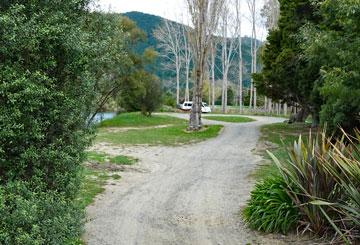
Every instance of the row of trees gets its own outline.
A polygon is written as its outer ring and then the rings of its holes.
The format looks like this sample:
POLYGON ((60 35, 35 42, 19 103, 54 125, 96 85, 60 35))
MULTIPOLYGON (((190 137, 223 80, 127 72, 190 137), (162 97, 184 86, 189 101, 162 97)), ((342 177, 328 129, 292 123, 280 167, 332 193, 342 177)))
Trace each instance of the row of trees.
MULTIPOLYGON (((226 113, 227 107, 227 93, 229 85, 230 71, 233 83, 238 85, 238 102, 242 111, 244 90, 243 80, 243 76, 246 71, 244 61, 243 63, 241 26, 243 17, 242 10, 243 7, 248 7, 251 14, 250 22, 252 23, 251 54, 252 59, 251 72, 256 72, 257 68, 257 58, 258 43, 256 39, 257 13, 255 0, 246 0, 247 6, 239 0, 226 0, 217 11, 216 23, 209 38, 209 44, 206 48, 205 67, 204 80, 208 81, 209 91, 209 103, 214 106, 216 101, 215 88, 215 81, 220 78, 222 81, 221 97, 222 111, 226 113), (221 73, 221 77, 216 77, 215 73, 221 73)), ((185 100, 190 100, 189 85, 190 78, 195 79, 194 70, 196 57, 194 55, 194 42, 193 37, 196 29, 170 21, 165 20, 163 24, 156 29, 155 36, 160 44, 161 53, 170 65, 164 68, 176 71, 176 103, 180 104, 180 83, 181 75, 185 72, 185 100)), ((250 107, 256 108, 256 89, 251 79, 250 97, 251 97, 250 107)))
MULTIPOLYGON (((306 0, 288 1, 280 0, 280 16, 277 27, 270 31, 262 57, 264 65, 262 72, 254 77, 258 88, 262 93, 274 100, 300 106, 301 110, 293 120, 298 121, 304 121, 308 114, 311 112, 314 126, 319 123, 326 124, 333 130, 339 125, 347 130, 351 130, 355 127, 359 127, 360 97, 359 63, 357 58, 360 51, 358 47, 359 37, 358 33, 360 5, 358 0, 353 0, 345 2, 337 0, 320 0, 314 1, 306 0)), ((269 23, 273 22, 269 19, 269 23)))
POLYGON ((149 49, 143 54, 134 54, 131 49, 143 35, 132 22, 118 15, 102 14, 89 11, 89 0, 42 1, 38 0, 16 0, 0 2, 0 190, 0 244, 71 244, 81 234, 83 211, 76 201, 81 178, 81 164, 85 156, 84 151, 90 143, 92 137, 89 117, 100 110, 109 100, 118 101, 121 106, 151 112, 157 102, 160 85, 151 73, 151 63, 156 54, 149 49), (149 98, 153 99, 152 103, 148 103, 149 98))

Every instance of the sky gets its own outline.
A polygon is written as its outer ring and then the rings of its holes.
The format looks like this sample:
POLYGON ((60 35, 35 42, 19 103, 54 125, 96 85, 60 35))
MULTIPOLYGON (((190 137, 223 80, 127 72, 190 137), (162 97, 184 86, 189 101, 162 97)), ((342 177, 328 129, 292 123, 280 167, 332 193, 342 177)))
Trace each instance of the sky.
MULTIPOLYGON (((137 11, 141 12, 155 15, 163 17, 168 19, 186 24, 190 24, 185 3, 185 0, 98 0, 97 4, 99 8, 103 11, 110 12, 123 13, 133 11, 137 11)), ((250 14, 245 0, 241 0, 242 2, 243 15, 242 28, 242 36, 251 36, 251 24, 248 19, 250 14)), ((266 37, 266 31, 259 22, 258 24, 257 30, 257 35, 258 39, 264 40, 266 37)), ((257 0, 257 5, 258 13, 261 8, 264 0, 257 0)))

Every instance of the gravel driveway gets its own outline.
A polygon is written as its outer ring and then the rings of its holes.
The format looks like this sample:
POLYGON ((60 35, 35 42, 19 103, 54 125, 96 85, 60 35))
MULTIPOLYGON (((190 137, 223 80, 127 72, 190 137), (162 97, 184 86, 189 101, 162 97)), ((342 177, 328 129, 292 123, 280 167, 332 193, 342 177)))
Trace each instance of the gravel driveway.
MULTIPOLYGON (((197 144, 173 147, 123 147, 101 144, 94 146, 99 150, 112 154, 126 154, 139 158, 138 171, 131 171, 122 173, 123 178, 117 182, 106 186, 106 191, 98 197, 95 203, 87 208, 88 220, 84 237, 87 244, 135 245, 170 244, 219 244, 223 245, 236 244, 287 244, 280 235, 264 235, 248 230, 243 223, 240 216, 240 210, 245 204, 254 183, 249 176, 261 158, 251 152, 257 144, 260 125, 284 121, 280 118, 254 117, 257 121, 249 123, 215 123, 224 125, 224 129, 218 137, 197 144)), ((176 116, 184 117, 188 115, 180 114, 176 116)), ((204 123, 214 123, 205 119, 204 123)))

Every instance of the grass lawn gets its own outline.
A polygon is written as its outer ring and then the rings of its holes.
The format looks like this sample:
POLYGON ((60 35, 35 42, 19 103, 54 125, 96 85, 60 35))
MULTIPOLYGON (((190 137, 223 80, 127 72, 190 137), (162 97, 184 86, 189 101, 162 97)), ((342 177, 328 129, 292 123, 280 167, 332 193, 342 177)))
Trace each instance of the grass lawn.
POLYGON ((157 145, 176 145, 186 143, 191 143, 200 141, 217 136, 222 127, 223 126, 218 125, 204 126, 203 130, 196 132, 186 132, 187 124, 187 120, 165 115, 154 115, 150 117, 146 117, 139 113, 125 113, 117 116, 112 119, 101 122, 99 126, 96 138, 96 142, 106 142, 115 144, 130 145, 138 144, 157 145), (124 128, 128 127, 131 129, 126 129, 118 132, 114 131, 113 128, 124 128), (155 127, 164 125, 166 127, 155 127), (107 128, 112 128, 111 130, 107 128))
POLYGON ((220 131, 223 126, 219 125, 215 125, 205 126, 203 130, 196 132, 186 132, 187 126, 185 122, 179 125, 175 125, 163 128, 140 129, 136 129, 128 130, 124 132, 115 133, 107 131, 105 128, 99 128, 96 139, 97 142, 106 142, 116 144, 132 145, 135 144, 162 145, 176 145, 186 143, 192 143, 201 141, 218 135, 220 131))
MULTIPOLYGON (((105 171, 96 170, 89 168, 85 167, 83 173, 83 179, 82 183, 77 200, 80 206, 84 208, 93 202, 94 199, 96 195, 104 191, 105 190, 103 187, 109 179, 113 178, 113 176, 107 172, 105 171)), ((114 174, 114 179, 117 179, 119 176, 116 174, 114 174)))
POLYGON ((110 162, 114 164, 121 165, 132 165, 137 162, 137 159, 132 158, 127 156, 120 155, 110 158, 110 162))
MULTIPOLYGON (((279 159, 287 159, 288 155, 286 148, 292 145, 294 141, 298 139, 299 135, 307 136, 310 131, 310 124, 303 124, 299 123, 293 124, 279 123, 274 124, 266 125, 261 128, 261 135, 260 141, 265 142, 269 142, 278 146, 275 148, 267 149, 270 151, 279 159)), ((275 175, 279 172, 276 167, 272 162, 270 157, 264 149, 260 154, 269 161, 264 161, 264 164, 260 165, 255 172, 254 175, 256 179, 262 179, 270 175, 275 175)))
MULTIPOLYGON (((121 178, 121 176, 115 173, 105 170, 107 169, 101 170, 92 168, 89 166, 85 166, 83 172, 83 179, 82 183, 77 200, 80 206, 85 208, 87 206, 92 203, 96 195, 104 191, 103 187, 107 181, 112 179, 117 180, 121 178)), ((113 157, 101 152, 96 152, 92 151, 87 153, 87 160, 90 161, 95 162, 100 165, 106 163, 120 165, 134 165, 138 160, 131 157, 120 155, 113 157)))
POLYGON ((248 117, 236 116, 205 116, 202 118, 210 120, 226 122, 237 123, 243 123, 257 121, 253 119, 248 117))
POLYGON ((166 125, 181 124, 186 122, 186 120, 180 119, 178 118, 165 115, 154 115, 150 117, 145 116, 140 113, 124 113, 118 115, 111 119, 102 121, 99 125, 99 127, 146 127, 153 126, 166 125))
POLYGON ((108 155, 104 153, 91 151, 92 152, 88 152, 86 153, 87 155, 87 160, 91 161, 95 161, 99 163, 103 163, 107 161, 108 155))
POLYGON ((91 161, 99 163, 97 164, 107 163, 111 163, 119 165, 132 165, 137 162, 137 159, 135 159, 131 157, 120 155, 112 157, 104 153, 100 152, 89 151, 88 153, 87 151, 87 157, 88 161, 91 161))

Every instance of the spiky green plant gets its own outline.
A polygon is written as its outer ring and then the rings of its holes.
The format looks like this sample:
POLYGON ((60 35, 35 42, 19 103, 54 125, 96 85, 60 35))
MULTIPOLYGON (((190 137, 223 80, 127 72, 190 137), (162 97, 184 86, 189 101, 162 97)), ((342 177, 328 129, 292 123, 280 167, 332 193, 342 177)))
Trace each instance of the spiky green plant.
POLYGON ((298 221, 299 216, 297 207, 295 205, 292 200, 286 192, 286 184, 282 178, 278 177, 269 177, 264 180, 259 182, 255 185, 255 189, 251 193, 251 197, 247 204, 246 208, 243 211, 243 216, 245 221, 251 228, 266 232, 280 232, 286 234, 289 230, 295 226, 298 221))
POLYGON ((283 179, 286 184, 287 192, 294 203, 298 206, 301 213, 301 223, 305 230, 309 230, 317 234, 323 235, 333 231, 345 242, 349 243, 353 240, 358 238, 360 230, 360 164, 359 160, 360 152, 359 144, 360 140, 359 132, 357 131, 357 137, 352 137, 343 132, 343 137, 337 139, 327 138, 325 132, 317 134, 315 137, 310 134, 306 144, 300 135, 298 142, 294 142, 294 146, 289 149, 289 157, 288 161, 282 161, 276 158, 273 154, 268 152, 276 164, 283 179))

